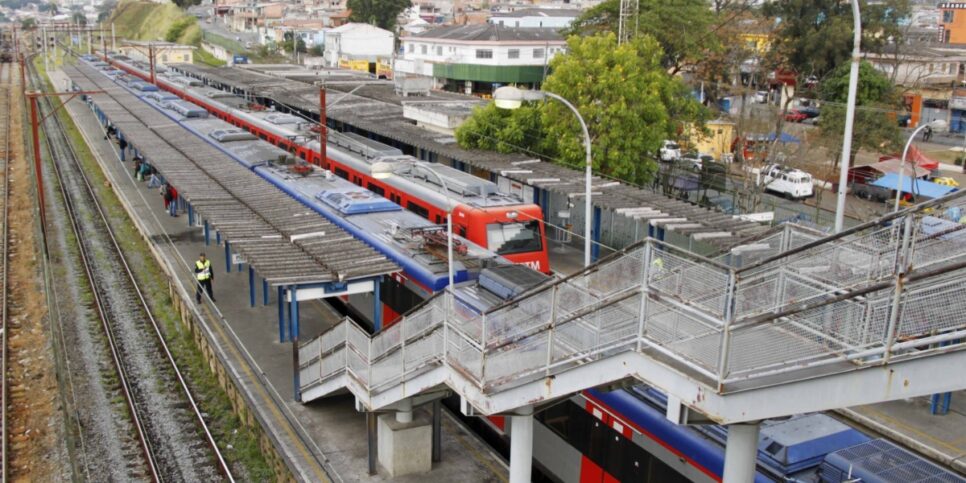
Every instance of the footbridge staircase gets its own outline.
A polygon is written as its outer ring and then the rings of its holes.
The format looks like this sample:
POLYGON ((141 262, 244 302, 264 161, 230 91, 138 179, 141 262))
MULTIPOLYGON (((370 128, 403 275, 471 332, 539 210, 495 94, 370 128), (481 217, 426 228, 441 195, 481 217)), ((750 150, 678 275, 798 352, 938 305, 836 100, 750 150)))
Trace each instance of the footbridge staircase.
POLYGON ((373 336, 348 319, 300 347, 300 385, 304 402, 348 389, 362 408, 373 412, 430 391, 447 390, 459 395, 468 414, 515 414, 588 388, 641 381, 669 394, 669 416, 683 423, 701 418, 723 424, 749 423, 769 418, 949 391, 966 389, 966 265, 966 195, 961 192, 895 213, 832 236, 795 225, 783 225, 710 259, 649 238, 572 276, 545 284, 481 314, 462 302, 458 291, 441 293, 409 313, 394 325, 373 336))

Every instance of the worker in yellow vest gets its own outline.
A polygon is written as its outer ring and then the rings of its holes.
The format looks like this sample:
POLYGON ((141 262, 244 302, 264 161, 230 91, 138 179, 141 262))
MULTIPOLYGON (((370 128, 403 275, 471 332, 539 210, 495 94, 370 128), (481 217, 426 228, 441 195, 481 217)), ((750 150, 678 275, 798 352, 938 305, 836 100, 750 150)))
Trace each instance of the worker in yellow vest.
POLYGON ((206 257, 205 253, 203 251, 195 263, 194 272, 197 280, 196 295, 196 300, 199 304, 201 302, 202 290, 206 292, 213 302, 215 302, 212 285, 213 276, 213 272, 211 268, 211 262, 206 257))

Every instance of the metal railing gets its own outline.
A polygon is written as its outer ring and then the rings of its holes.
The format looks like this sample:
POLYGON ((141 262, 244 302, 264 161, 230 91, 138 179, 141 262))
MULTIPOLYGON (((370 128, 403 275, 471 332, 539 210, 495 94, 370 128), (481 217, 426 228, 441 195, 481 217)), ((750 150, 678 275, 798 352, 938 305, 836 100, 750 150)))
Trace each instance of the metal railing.
POLYGON ((649 238, 574 275, 537 288, 485 313, 478 313, 447 291, 434 297, 389 328, 370 338, 363 329, 348 319, 302 347, 301 388, 307 390, 344 376, 340 383, 360 396, 371 397, 437 367, 455 370, 485 393, 494 393, 620 353, 635 352, 655 357, 723 394, 737 381, 743 386, 796 380, 801 370, 838 372, 887 363, 899 357, 928 355, 941 340, 961 345, 966 338, 966 228, 959 220, 966 212, 966 197, 959 193, 827 237, 810 229, 787 224, 712 260, 649 238))

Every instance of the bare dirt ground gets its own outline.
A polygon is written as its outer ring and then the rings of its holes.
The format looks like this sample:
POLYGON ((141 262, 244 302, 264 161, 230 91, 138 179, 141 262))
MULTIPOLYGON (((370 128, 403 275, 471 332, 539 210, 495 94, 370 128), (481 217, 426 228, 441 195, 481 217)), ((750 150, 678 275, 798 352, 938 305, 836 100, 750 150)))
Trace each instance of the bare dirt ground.
POLYGON ((9 223, 10 227, 10 258, 9 262, 10 316, 8 380, 11 384, 9 407, 9 474, 11 481, 60 481, 71 480, 71 466, 66 444, 64 415, 61 403, 44 287, 43 270, 40 257, 42 250, 39 245, 33 194, 34 178, 23 146, 22 99, 16 95, 9 112, 12 132, 12 143, 9 223))

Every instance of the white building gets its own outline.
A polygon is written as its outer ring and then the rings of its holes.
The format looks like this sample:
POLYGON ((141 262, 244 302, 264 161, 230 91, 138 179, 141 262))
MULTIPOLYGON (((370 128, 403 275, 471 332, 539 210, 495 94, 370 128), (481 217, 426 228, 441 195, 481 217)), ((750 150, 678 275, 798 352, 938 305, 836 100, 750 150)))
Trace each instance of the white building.
POLYGON ((539 85, 544 79, 549 61, 555 55, 565 50, 566 42, 554 29, 540 28, 514 28, 490 24, 469 25, 441 27, 421 33, 402 37, 402 57, 396 59, 394 72, 421 75, 433 78, 435 87, 468 93, 487 94, 500 85, 513 84, 528 86, 539 85))
POLYGON ((966 72, 966 50, 944 46, 908 45, 899 45, 899 52, 895 51, 895 45, 887 46, 885 51, 881 53, 863 53, 864 57, 878 70, 894 80, 894 83, 901 86, 912 87, 952 85, 964 79, 966 72))
POLYGON ((366 61, 370 63, 375 63, 381 60, 386 61, 392 58, 394 49, 394 36, 392 32, 368 24, 358 23, 349 23, 328 31, 325 36, 325 45, 324 56, 327 66, 338 66, 341 61, 366 61))
POLYGON ((548 9, 528 8, 509 12, 497 13, 493 13, 488 22, 491 24, 512 27, 535 28, 544 28, 561 29, 569 27, 572 22, 582 13, 578 10, 558 9, 548 9))

